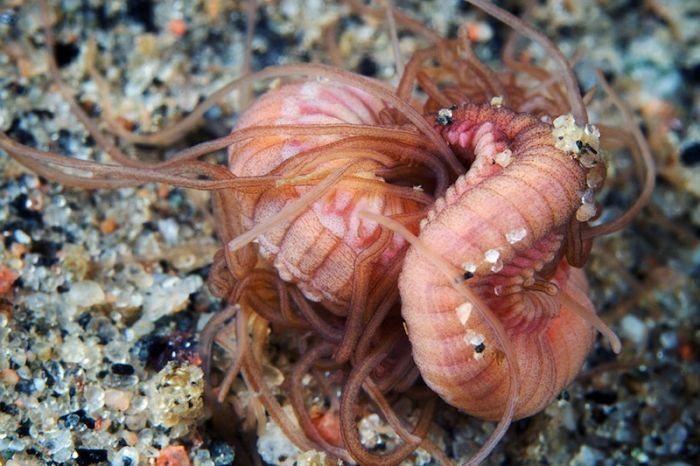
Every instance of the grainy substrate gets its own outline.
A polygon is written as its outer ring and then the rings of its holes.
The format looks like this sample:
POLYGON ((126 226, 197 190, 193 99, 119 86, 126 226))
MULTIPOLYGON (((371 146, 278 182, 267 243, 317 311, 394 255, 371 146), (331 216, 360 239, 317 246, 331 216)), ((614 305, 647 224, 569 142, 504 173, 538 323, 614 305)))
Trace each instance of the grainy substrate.
MULTIPOLYGON (((203 381, 196 349, 199 328, 221 306, 205 289, 208 261, 217 247, 206 194, 150 184, 137 189, 91 192, 69 189, 37 177, 0 152, 0 453, 0 465, 87 464, 137 465, 186 452, 193 464, 223 466, 234 462, 235 448, 212 438, 206 427, 202 399, 203 381)), ((583 2, 548 1, 533 12, 533 20, 570 56, 585 50, 576 68, 585 90, 594 84, 593 67, 600 66, 638 114, 660 170, 652 205, 624 232, 598 240, 587 268, 595 304, 624 342, 623 353, 616 358, 600 340, 579 379, 544 412, 515 424, 486 464, 614 465, 651 464, 691 465, 700 463, 700 399, 699 329, 700 233, 700 3, 682 0, 583 2)), ((245 17, 239 3, 221 0, 109 1, 64 0, 51 5, 57 13, 58 58, 63 75, 84 102, 101 103, 95 84, 86 76, 85 46, 90 38, 99 44, 98 65, 110 82, 112 111, 145 132, 179 119, 221 84, 241 73, 245 17)), ((34 1, 8 0, 0 1, 0 129, 21 142, 76 157, 104 159, 48 82, 40 18, 34 1)), ((264 2, 258 18, 254 47, 253 69, 275 64, 325 60, 320 26, 340 17, 339 49, 347 68, 392 82, 392 54, 384 24, 350 15, 343 6, 284 0, 264 2)), ((454 34, 458 22, 473 21, 476 37, 491 39, 476 48, 488 62, 498 55, 506 30, 456 1, 414 1, 396 3, 417 18, 427 18, 441 34, 454 34)), ((492 426, 441 406, 433 435, 452 458, 466 459, 484 442, 492 426)), ((629 159, 609 160, 611 182, 600 197, 607 218, 617 215, 637 194, 629 159)), ((320 454, 297 452, 271 424, 257 445, 262 458, 273 464, 319 464, 320 454)), ((195 142, 228 132, 240 103, 233 97, 207 113, 207 124, 187 141, 195 142)), ((365 442, 378 448, 393 441, 379 417, 368 416, 360 427, 365 442)), ((278 341, 271 355, 273 383, 282 381, 290 357, 278 341)), ((406 56, 420 44, 410 36, 401 34, 401 47, 406 56)), ((610 108, 596 106, 593 120, 616 119, 610 108)), ((430 457, 419 450, 408 463, 430 464, 430 457)), ((139 156, 156 159, 160 153, 138 148, 139 156)))

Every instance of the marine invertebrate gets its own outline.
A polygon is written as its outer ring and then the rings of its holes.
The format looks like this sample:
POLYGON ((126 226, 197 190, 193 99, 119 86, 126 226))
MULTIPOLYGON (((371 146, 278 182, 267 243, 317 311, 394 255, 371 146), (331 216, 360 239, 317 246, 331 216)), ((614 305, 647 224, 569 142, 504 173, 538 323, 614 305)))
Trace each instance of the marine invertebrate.
POLYGON ((586 282, 582 272, 572 268, 562 257, 565 228, 580 207, 580 194, 585 184, 585 173, 574 159, 554 146, 551 127, 530 116, 506 110, 466 104, 453 111, 454 136, 447 136, 475 157, 471 167, 437 202, 423 224, 417 244, 406 256, 399 283, 403 305, 402 312, 413 347, 414 358, 425 381, 449 403, 481 418, 506 420, 528 416, 542 409, 575 377, 591 347, 594 326, 609 336, 616 352, 620 350, 619 340, 598 319, 586 294, 586 282), (454 279, 466 282, 453 288, 454 279))
POLYGON ((453 112, 453 129, 446 130, 447 137, 462 149, 475 155, 471 168, 436 203, 423 225, 419 238, 425 247, 446 258, 454 268, 469 276, 465 284, 477 300, 464 300, 458 291, 445 289, 445 280, 415 249, 406 256, 400 282, 404 315, 413 344, 415 358, 425 380, 453 404, 481 417, 496 419, 503 414, 508 396, 502 381, 510 377, 502 373, 495 376, 489 373, 513 370, 496 362, 506 350, 493 344, 498 338, 484 321, 480 323, 485 307, 495 314, 512 343, 518 366, 520 394, 513 416, 520 418, 541 410, 575 376, 592 344, 592 327, 580 314, 594 314, 591 303, 585 297, 585 280, 580 271, 573 271, 562 257, 564 230, 581 205, 581 194, 585 189, 585 170, 565 152, 556 148, 551 126, 525 114, 517 114, 505 109, 464 105, 453 112), (459 364, 464 370, 454 371, 447 368, 459 364), (567 296, 566 301, 559 300, 559 294, 567 296), (582 303, 571 310, 572 302, 582 303))
MULTIPOLYGON (((286 174, 292 171, 300 180, 319 170, 331 172, 347 165, 350 160, 354 165, 352 170, 355 183, 349 186, 335 185, 333 191, 324 194, 322 202, 316 202, 286 225, 278 221, 274 230, 257 235, 260 253, 266 258, 273 257, 278 274, 286 280, 298 282, 301 290, 308 299, 323 302, 345 312, 351 298, 352 266, 357 256, 377 234, 378 225, 370 225, 356 214, 357 210, 366 209, 392 216, 418 210, 410 205, 409 196, 428 204, 433 200, 412 188, 410 179, 401 180, 407 187, 391 186, 378 177, 380 170, 388 171, 399 163, 407 147, 395 142, 396 148, 386 145, 374 147, 365 139, 352 138, 347 135, 303 135, 293 136, 273 134, 229 145, 229 169, 237 176, 260 176, 272 172, 286 174), (385 199, 381 192, 389 190, 397 194, 385 199)), ((252 127, 294 125, 331 125, 335 124, 379 126, 378 116, 385 104, 374 96, 348 86, 312 81, 298 84, 291 84, 267 93, 242 115, 233 131, 237 132, 252 127)), ((242 195, 240 199, 244 230, 250 230, 284 208, 287 203, 284 192, 267 190, 257 198, 242 195)), ((403 243, 400 238, 391 238, 379 257, 379 267, 367 275, 376 279, 398 254, 403 243)), ((295 186, 292 197, 296 199, 307 191, 295 186)))
MULTIPOLYGON (((301 448, 321 448, 340 458, 368 463, 397 462, 421 444, 440 456, 425 438, 432 407, 428 402, 411 433, 393 412, 385 395, 406 392, 417 376, 400 322, 396 281, 401 267, 402 236, 381 230, 371 222, 391 224, 375 214, 409 213, 405 218, 393 218, 415 233, 420 217, 428 218, 421 241, 408 259, 407 267, 425 268, 454 253, 452 249, 442 251, 429 237, 439 216, 448 212, 469 187, 502 178, 501 165, 522 166, 521 154, 498 144, 515 144, 518 136, 507 126, 517 119, 541 136, 552 129, 536 119, 573 112, 580 125, 585 125, 585 111, 568 68, 562 75, 568 86, 560 86, 545 69, 512 60, 508 72, 495 73, 477 59, 464 39, 445 41, 419 30, 437 44, 413 55, 396 90, 346 72, 322 66, 287 66, 252 74, 222 89, 223 93, 252 81, 273 77, 320 76, 332 82, 285 85, 253 105, 251 112, 259 111, 279 97, 293 96, 303 88, 349 96, 369 107, 369 117, 335 124, 323 119, 276 121, 274 113, 244 117, 231 135, 182 152, 166 162, 148 165, 128 158, 106 140, 87 118, 83 118, 95 138, 121 166, 72 161, 19 146, 5 138, 0 143, 23 163, 63 181, 86 187, 112 187, 154 180, 215 191, 215 210, 224 247, 216 259, 212 274, 213 288, 231 304, 207 329, 203 336, 205 356, 216 333, 225 330, 218 340, 224 346, 229 333, 234 335, 227 347, 235 356, 230 370, 214 395, 229 408, 228 385, 240 371, 256 398, 239 417, 263 418, 262 405, 301 448), (276 239, 277 231, 286 231, 306 213, 315 222, 336 196, 358 191, 361 198, 375 191, 398 202, 400 209, 370 209, 367 223, 354 208, 349 223, 365 224, 373 241, 367 249, 354 250, 343 266, 343 283, 336 288, 303 272, 279 277, 297 263, 285 256, 276 239), (290 398, 302 431, 290 420, 263 377, 264 347, 270 327, 294 331, 301 356, 289 380, 290 398), (406 442, 386 455, 366 451, 358 437, 356 407, 371 400, 406 442), (331 422, 338 416, 342 437, 325 435, 314 423, 302 392, 306 372, 323 390, 332 407, 321 409, 331 422), (279 135, 297 138, 296 148, 264 168, 246 161, 246 151, 260 152, 258 144, 279 147, 279 135), (228 147, 232 170, 195 160, 205 152, 228 147), (316 368, 328 368, 344 390, 340 401, 316 368), (409 105, 416 82, 431 98, 417 109, 409 105), (261 247, 264 256, 279 259, 276 270, 257 256, 261 247), (523 73, 534 77, 529 88, 514 79, 523 73), (302 291, 322 303, 308 302, 297 287, 282 278, 301 284, 302 291), (535 116, 516 116, 498 105, 535 116), (377 274, 374 261, 383 256, 385 261, 377 274), (450 107, 465 101, 476 103, 472 106, 450 107), (464 124, 464 128, 451 135, 450 129, 464 124), (259 247, 248 242, 259 237, 259 247), (427 207, 439 199, 430 214, 427 207), (362 390, 368 395, 361 404, 362 390), (420 183, 424 191, 412 189, 420 183)), ((585 173, 574 158, 555 151, 552 158, 569 167, 573 188, 565 191, 554 220, 529 229, 523 238, 520 224, 500 230, 499 239, 520 244, 503 252, 493 245, 479 255, 488 261, 487 271, 532 250, 535 238, 552 234, 548 246, 523 269, 543 266, 529 287, 527 300, 550 302, 557 293, 547 279, 580 298, 581 276, 557 260, 564 251, 572 264, 579 265, 585 260, 587 239, 579 221, 569 220, 583 206, 582 219, 590 214, 590 202, 579 203, 585 173)), ((547 397, 518 412, 518 384, 525 385, 509 345, 510 335, 490 329, 486 356, 481 360, 499 363, 501 387, 486 417, 502 417, 501 426, 477 459, 484 456, 503 432, 514 412, 519 416, 542 404, 547 397)), ((461 260, 456 265, 466 270, 438 266, 435 278, 477 274, 464 284, 454 284, 460 301, 452 307, 453 324, 487 315, 501 298, 482 298, 478 289, 518 284, 495 282, 461 260), (475 309, 467 319, 466 298, 475 309)), ((183 124, 153 136, 133 135, 108 126, 125 141, 165 144, 189 125, 183 124)), ((402 292, 425 291, 426 279, 414 287, 406 277, 402 292)), ((488 231, 482 221, 465 227, 488 231)), ((347 247, 348 238, 343 234, 334 241, 347 247)), ((482 343, 472 334, 474 353, 482 343)), ((540 223, 540 218, 529 213, 527 219, 540 223)), ((534 198, 549 207, 552 200, 534 198)), ((589 327, 580 332, 590 341, 589 327)), ((400 26, 412 24, 397 16, 400 26)), ((486 245, 487 233, 477 239, 486 245)), ((537 182, 552 181, 536 175, 537 182)), ((525 331, 539 330, 523 324, 525 331)))

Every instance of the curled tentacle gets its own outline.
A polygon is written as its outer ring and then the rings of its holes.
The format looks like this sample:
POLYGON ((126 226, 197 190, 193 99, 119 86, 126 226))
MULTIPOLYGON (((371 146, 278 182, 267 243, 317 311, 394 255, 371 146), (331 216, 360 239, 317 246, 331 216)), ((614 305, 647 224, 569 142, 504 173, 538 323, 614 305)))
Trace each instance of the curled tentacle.
MULTIPOLYGON (((403 428, 397 429, 397 434, 403 437, 404 443, 388 453, 384 454, 373 453, 365 449, 361 442, 356 423, 356 408, 360 390, 372 371, 386 356, 388 350, 399 336, 398 332, 394 334, 381 343, 379 347, 358 366, 354 368, 344 387, 342 399, 340 416, 343 439, 346 447, 353 457, 362 464, 390 465, 398 463, 406 457, 419 445, 426 432, 431 420, 434 405, 430 403, 421 411, 421 415, 412 432, 408 432, 403 428)), ((390 409, 382 400, 378 398, 388 413, 390 409)), ((392 417, 392 422, 397 423, 396 419, 392 417)))

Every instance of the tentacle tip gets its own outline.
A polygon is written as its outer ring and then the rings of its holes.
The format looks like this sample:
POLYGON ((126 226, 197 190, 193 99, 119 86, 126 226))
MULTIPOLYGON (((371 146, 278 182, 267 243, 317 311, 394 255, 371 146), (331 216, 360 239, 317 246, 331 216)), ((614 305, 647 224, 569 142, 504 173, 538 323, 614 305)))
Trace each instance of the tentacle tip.
POLYGON ((622 345, 620 340, 618 336, 614 333, 611 332, 611 335, 608 337, 610 346, 614 354, 620 354, 622 349, 622 345))
POLYGON ((376 215, 371 212, 367 210, 363 209, 364 210, 361 210, 357 213, 359 217, 361 217, 372 220, 376 219, 376 215))
POLYGON ((229 252, 234 252, 239 248, 235 241, 236 240, 231 240, 227 245, 229 252))
POLYGON ((227 247, 228 251, 232 253, 236 252, 242 248, 247 244, 250 242, 255 241, 255 239, 245 241, 241 239, 241 236, 240 236, 228 242, 227 247))

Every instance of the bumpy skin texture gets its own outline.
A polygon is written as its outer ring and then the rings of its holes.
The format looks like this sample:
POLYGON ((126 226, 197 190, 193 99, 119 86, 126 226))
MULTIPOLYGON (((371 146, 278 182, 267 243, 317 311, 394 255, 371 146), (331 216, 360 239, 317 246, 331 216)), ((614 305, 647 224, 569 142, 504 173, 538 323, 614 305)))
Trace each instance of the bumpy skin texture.
MULTIPOLYGON (((576 375, 592 345, 594 332, 590 324, 560 304, 556 296, 523 287, 532 284, 533 277, 546 279, 568 293, 576 302, 593 311, 587 295, 587 283, 582 271, 570 267, 560 257, 564 228, 580 203, 585 175, 576 162, 553 146, 551 127, 530 116, 488 106, 467 104, 453 111, 453 123, 437 128, 456 152, 472 163, 470 169, 438 201, 422 226, 419 238, 427 247, 457 267, 473 270, 474 276, 466 281, 501 321, 514 346, 521 384, 515 419, 531 415, 546 406, 576 375), (512 152, 512 158, 502 165, 505 148, 512 152)), ((413 348, 414 359, 426 383, 449 403, 475 416, 495 420, 502 416, 508 393, 508 366, 490 328, 450 284, 448 279, 416 249, 410 248, 406 255, 399 283, 402 301, 402 312, 413 348)))
MULTIPOLYGON (((355 260, 359 254, 377 240, 382 229, 375 223, 361 218, 357 213, 362 209, 385 215, 404 212, 408 209, 415 209, 415 205, 383 194, 338 187, 333 189, 289 223, 285 223, 258 237, 260 254, 273 262, 281 278, 296 283, 308 299, 323 302, 329 307, 342 314, 350 300, 355 260)), ((352 87, 327 82, 309 81, 284 86, 269 92, 260 98, 241 116, 233 132, 255 126, 276 125, 378 124, 378 114, 385 106, 381 100, 352 87)), ((258 176, 272 174, 283 162, 304 152, 342 139, 341 135, 299 136, 270 135, 232 145, 229 149, 229 167, 234 174, 240 176, 258 176)), ((277 213, 288 204, 308 191, 309 186, 290 186, 282 190, 273 190, 257 195, 244 195, 240 197, 244 228, 250 228, 277 213)), ((393 236, 389 244, 378 259, 373 273, 378 277, 405 248, 405 241, 399 236, 393 236)), ((319 169, 335 170, 348 163, 347 158, 321 164, 319 169)), ((363 162, 363 169, 369 174, 380 167, 378 162, 363 162)))

